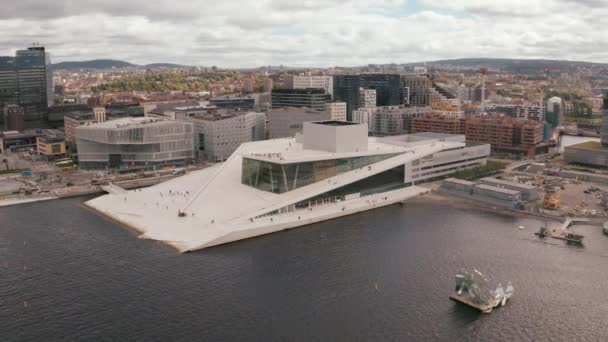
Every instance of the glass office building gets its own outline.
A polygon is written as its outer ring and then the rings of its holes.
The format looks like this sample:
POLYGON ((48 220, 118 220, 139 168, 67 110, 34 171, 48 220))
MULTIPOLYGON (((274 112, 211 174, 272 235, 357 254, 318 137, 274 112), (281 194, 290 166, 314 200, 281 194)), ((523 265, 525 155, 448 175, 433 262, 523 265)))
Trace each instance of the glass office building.
POLYGON ((46 119, 48 106, 53 103, 52 80, 52 71, 50 67, 50 55, 46 52, 44 47, 35 46, 27 49, 17 51, 16 57, 8 57, 4 56, 0 57, 0 108, 6 105, 15 104, 21 106, 24 110, 26 123, 32 122, 31 126, 36 126, 40 122, 46 119))
POLYGON ((347 120, 352 121, 352 112, 358 108, 359 94, 360 89, 375 89, 377 98, 376 103, 377 106, 388 106, 399 105, 403 103, 401 86, 400 75, 396 74, 362 74, 358 75, 338 75, 334 76, 334 100, 347 103, 347 120))

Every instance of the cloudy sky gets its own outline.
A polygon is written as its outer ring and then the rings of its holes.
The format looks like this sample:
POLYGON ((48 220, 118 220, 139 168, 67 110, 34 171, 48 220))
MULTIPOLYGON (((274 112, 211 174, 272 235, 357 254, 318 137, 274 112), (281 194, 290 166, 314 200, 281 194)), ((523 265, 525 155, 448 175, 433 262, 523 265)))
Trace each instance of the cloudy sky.
POLYGON ((605 33, 605 20, 608 16, 608 0, 304 0, 52 0, 52 6, 48 0, 0 0, 0 55, 9 55, 37 40, 51 51, 54 62, 103 58, 119 59, 136 63, 170 62, 205 66, 240 67, 281 64, 299 66, 362 65, 372 63, 400 63, 451 58, 478 57, 548 58, 608 62, 608 37, 605 33))

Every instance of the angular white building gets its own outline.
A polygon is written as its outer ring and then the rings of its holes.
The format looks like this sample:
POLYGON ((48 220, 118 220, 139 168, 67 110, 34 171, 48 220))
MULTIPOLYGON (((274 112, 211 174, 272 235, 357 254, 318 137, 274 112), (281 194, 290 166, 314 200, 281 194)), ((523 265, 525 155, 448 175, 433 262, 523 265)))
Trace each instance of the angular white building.
POLYGON ((463 143, 430 139, 424 144, 405 146, 383 142, 375 138, 367 138, 367 126, 348 122, 325 121, 304 124, 304 131, 295 138, 271 140, 243 144, 225 163, 149 188, 127 192, 119 189, 110 194, 88 201, 88 206, 140 232, 142 238, 162 241, 183 252, 196 250, 293 228, 402 202, 428 190, 415 186, 411 169, 413 163, 440 151, 463 147, 463 143))

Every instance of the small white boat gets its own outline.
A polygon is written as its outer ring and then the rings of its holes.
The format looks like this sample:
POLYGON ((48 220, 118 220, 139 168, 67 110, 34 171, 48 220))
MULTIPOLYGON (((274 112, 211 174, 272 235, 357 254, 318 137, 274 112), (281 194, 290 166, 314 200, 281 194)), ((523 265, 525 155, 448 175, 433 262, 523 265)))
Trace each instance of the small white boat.
POLYGON ((524 230, 525 228, 525 227, 520 225, 519 228, 520 230, 524 230))

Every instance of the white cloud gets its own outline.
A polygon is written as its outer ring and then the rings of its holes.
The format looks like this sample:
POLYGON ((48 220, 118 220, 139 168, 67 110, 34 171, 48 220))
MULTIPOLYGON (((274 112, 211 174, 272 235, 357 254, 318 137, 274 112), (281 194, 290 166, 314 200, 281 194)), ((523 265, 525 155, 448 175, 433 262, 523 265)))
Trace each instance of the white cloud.
POLYGON ((602 21, 608 14, 608 2, 597 0, 516 0, 502 1, 480 0, 416 0, 355 0, 348 2, 336 0, 256 0, 197 1, 193 0, 56 0, 52 7, 42 0, 20 0, 13 6, 1 6, 0 19, 0 54, 8 54, 38 40, 52 52, 55 61, 106 58, 121 59, 137 63, 163 62, 234 67, 276 64, 307 66, 360 65, 371 63, 408 62, 448 58, 473 57, 507 57, 572 59, 608 62, 608 38, 603 35, 602 21))

